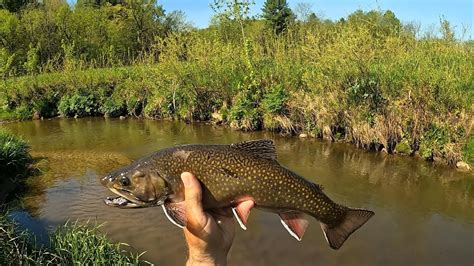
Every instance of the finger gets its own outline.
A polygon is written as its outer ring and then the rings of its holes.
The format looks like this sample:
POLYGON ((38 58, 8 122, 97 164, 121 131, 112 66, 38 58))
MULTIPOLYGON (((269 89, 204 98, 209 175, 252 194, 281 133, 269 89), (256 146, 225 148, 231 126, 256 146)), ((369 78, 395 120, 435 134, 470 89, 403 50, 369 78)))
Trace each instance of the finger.
POLYGON ((187 225, 185 226, 191 231, 199 231, 203 229, 206 224, 207 219, 206 215, 203 211, 201 202, 202 194, 201 187, 199 182, 190 172, 185 172, 180 175, 184 185, 185 198, 186 214, 187 225))
POLYGON ((245 226, 247 223, 248 217, 250 213, 250 211, 254 206, 254 202, 250 200, 248 200, 238 204, 235 208, 235 210, 240 219, 245 226))

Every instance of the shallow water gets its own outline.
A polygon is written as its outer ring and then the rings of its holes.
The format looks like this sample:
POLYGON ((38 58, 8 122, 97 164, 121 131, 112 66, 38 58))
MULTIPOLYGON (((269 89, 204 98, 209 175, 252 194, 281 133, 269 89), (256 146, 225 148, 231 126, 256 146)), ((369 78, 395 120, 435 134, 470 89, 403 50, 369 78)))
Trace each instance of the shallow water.
MULTIPOLYGON (((100 223, 106 222, 104 228, 111 240, 128 243, 139 251, 147 251, 143 258, 159 265, 184 265, 186 250, 181 230, 167 221, 160 208, 134 209, 127 210, 108 207, 103 204, 103 199, 111 194, 99 184, 99 178, 110 170, 120 167, 159 149, 179 144, 196 143, 229 143, 258 138, 269 138, 275 140, 280 163, 311 180, 323 185, 327 194, 336 201, 342 204, 374 210, 376 214, 368 223, 351 236, 340 250, 334 251, 327 246, 318 223, 313 219, 302 241, 298 242, 288 235, 276 215, 256 210, 251 213, 247 231, 238 230, 229 259, 229 265, 415 265, 474 265, 474 175, 446 167, 434 165, 415 158, 394 156, 360 150, 346 144, 329 143, 317 140, 286 137, 266 132, 242 133, 225 128, 199 124, 188 125, 181 122, 98 119, 61 119, 15 123, 3 125, 28 140, 32 147, 32 154, 45 171, 43 175, 29 179, 29 189, 23 203, 36 220, 34 230, 54 228, 68 220, 89 220, 100 223)), ((26 215, 16 215, 20 221, 26 215)), ((29 217, 25 226, 33 223, 29 217)))

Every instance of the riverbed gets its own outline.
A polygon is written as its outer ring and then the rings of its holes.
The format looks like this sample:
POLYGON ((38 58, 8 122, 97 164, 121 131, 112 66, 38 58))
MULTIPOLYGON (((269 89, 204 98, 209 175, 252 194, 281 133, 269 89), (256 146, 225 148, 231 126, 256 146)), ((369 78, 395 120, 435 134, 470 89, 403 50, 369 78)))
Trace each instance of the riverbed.
POLYGON ((159 265, 183 265, 186 258, 186 249, 182 230, 168 222, 161 208, 129 209, 110 208, 102 200, 112 194, 99 184, 99 178, 108 172, 160 149, 180 144, 200 143, 227 144, 253 139, 269 138, 275 142, 280 163, 310 180, 324 186, 325 192, 335 201, 345 205, 373 210, 376 214, 368 223, 351 236, 340 250, 334 251, 328 247, 317 221, 313 219, 301 243, 289 235, 282 226, 277 215, 256 210, 251 212, 247 231, 236 229, 237 234, 229 258, 229 265, 472 265, 474 261, 474 175, 451 168, 426 162, 420 159, 361 150, 346 144, 294 137, 286 137, 270 132, 241 132, 205 124, 186 124, 181 122, 148 120, 88 118, 84 119, 60 119, 20 122, 1 125, 26 139, 31 145, 33 156, 44 173, 29 179, 27 192, 23 200, 27 213, 34 218, 36 231, 49 230, 69 220, 75 220, 105 223, 102 229, 112 241, 127 243, 139 252, 146 251, 142 258, 159 265))

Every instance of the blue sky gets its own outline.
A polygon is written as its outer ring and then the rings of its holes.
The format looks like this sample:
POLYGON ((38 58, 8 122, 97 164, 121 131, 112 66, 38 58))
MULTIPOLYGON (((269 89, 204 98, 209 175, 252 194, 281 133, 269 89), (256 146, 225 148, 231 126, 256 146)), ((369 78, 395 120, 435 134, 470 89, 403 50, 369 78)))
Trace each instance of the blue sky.
MULTIPOLYGON (((366 0, 357 0, 353 1, 345 0, 287 0, 291 7, 295 7, 297 3, 303 2, 310 3, 314 12, 328 19, 338 19, 347 15, 358 9, 369 10, 373 9, 392 10, 401 21, 406 22, 416 22, 420 24, 423 30, 428 30, 432 28, 436 28, 439 24, 440 17, 443 16, 455 26, 455 31, 459 37, 463 26, 469 29, 465 39, 472 39, 474 36, 473 32, 474 0, 366 0)), ((167 12, 175 10, 181 10, 185 12, 188 20, 192 22, 194 26, 202 28, 207 26, 212 15, 212 11, 210 7, 211 0, 158 0, 158 3, 162 5, 167 12)), ((260 13, 264 0, 255 0, 255 4, 252 11, 254 15, 260 13)), ((72 4, 76 0, 67 0, 72 4)))

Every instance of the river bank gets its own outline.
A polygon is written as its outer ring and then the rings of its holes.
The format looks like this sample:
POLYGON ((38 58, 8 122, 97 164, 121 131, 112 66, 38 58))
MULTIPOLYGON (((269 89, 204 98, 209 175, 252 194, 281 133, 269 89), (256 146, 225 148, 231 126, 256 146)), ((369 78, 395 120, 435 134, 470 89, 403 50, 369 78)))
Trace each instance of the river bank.
POLYGON ((455 167, 461 161, 472 163, 474 96, 473 64, 474 48, 472 41, 456 39, 448 21, 442 20, 438 33, 423 35, 407 25, 403 25, 390 11, 356 11, 345 19, 338 21, 319 21, 293 24, 284 35, 275 35, 267 32, 262 21, 246 21, 244 38, 237 35, 228 38, 228 29, 217 27, 185 31, 157 37, 146 54, 131 62, 98 66, 75 54, 74 46, 63 45, 64 53, 58 52, 57 57, 64 59, 51 70, 37 67, 34 73, 26 75, 9 74, 0 84, 0 119, 38 119, 58 116, 73 117, 105 116, 110 117, 128 116, 152 119, 174 119, 188 122, 207 121, 245 131, 264 130, 296 135, 303 134, 333 141, 343 141, 364 149, 394 153, 417 154, 427 160, 439 161, 455 167))
MULTIPOLYGON (((472 167, 474 164, 474 135, 471 135, 467 140, 467 141, 463 148, 463 156, 465 161, 460 160, 453 164, 447 164, 457 168, 462 171, 472 171, 472 167)), ((409 146, 405 143, 401 143, 395 150, 390 153, 390 156, 405 156, 416 157, 430 161, 436 164, 446 165, 447 162, 438 157, 428 158, 424 157, 418 152, 411 152, 409 146)), ((302 139, 310 138, 316 138, 325 139, 332 142, 339 142, 353 144, 355 144, 343 138, 334 138, 326 137, 312 133, 308 133, 295 131, 293 132, 277 132, 283 136, 296 136, 302 139)), ((212 124, 216 126, 233 128, 232 126, 226 123, 222 123, 222 120, 217 120, 212 119, 205 121, 194 121, 193 123, 200 123, 212 124)), ((124 115, 119 117, 121 120, 126 119, 137 119, 156 120, 156 118, 151 118, 127 116, 124 115)), ((21 120, 0 120, 0 125, 19 122, 21 120)), ((389 153, 382 147, 368 149, 376 152, 389 153)), ((60 117, 47 118, 47 120, 56 119, 82 119, 80 118, 66 118, 59 116, 60 117)), ((108 119, 110 116, 104 114, 104 119, 108 119)), ((42 117, 37 120, 43 120, 43 117, 42 117)), ((366 147, 358 147, 360 148, 367 149, 366 147)), ((171 120, 169 118, 163 120, 171 120)), ((269 131, 273 130, 263 129, 269 131)))

